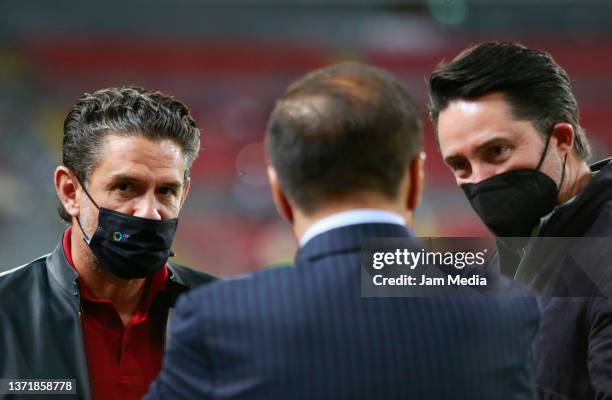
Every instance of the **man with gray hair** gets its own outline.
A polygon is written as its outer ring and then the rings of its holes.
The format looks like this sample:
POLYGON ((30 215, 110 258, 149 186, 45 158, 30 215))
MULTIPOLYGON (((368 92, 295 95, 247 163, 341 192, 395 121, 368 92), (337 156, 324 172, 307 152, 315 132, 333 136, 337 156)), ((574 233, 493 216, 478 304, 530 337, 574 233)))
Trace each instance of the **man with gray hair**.
POLYGON ((61 204, 60 215, 68 225, 61 241, 52 253, 0 275, 0 378, 8 379, 5 390, 24 395, 36 393, 36 387, 49 389, 48 381, 61 379, 65 384, 51 386, 59 393, 72 394, 84 399, 140 399, 160 369, 164 347, 168 313, 178 295, 192 287, 213 280, 211 276, 168 262, 181 208, 189 191, 189 170, 199 151, 200 133, 187 108, 180 102, 161 93, 134 87, 108 88, 84 95, 67 115, 64 125, 63 162, 55 171, 54 182, 61 204), (36 386, 16 384, 27 379, 44 380, 36 386))

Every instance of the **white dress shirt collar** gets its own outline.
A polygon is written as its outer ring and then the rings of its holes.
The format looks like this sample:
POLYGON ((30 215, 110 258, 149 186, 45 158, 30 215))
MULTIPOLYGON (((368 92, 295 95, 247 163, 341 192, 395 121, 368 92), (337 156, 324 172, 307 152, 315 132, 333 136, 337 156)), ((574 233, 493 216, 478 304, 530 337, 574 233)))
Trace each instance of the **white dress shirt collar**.
POLYGON ((330 215, 319 220, 310 226, 303 235, 300 241, 300 247, 303 247, 309 240, 318 235, 333 229, 351 225, 369 223, 385 223, 406 226, 405 218, 398 214, 393 212, 377 209, 355 209, 347 211, 341 212, 330 215))

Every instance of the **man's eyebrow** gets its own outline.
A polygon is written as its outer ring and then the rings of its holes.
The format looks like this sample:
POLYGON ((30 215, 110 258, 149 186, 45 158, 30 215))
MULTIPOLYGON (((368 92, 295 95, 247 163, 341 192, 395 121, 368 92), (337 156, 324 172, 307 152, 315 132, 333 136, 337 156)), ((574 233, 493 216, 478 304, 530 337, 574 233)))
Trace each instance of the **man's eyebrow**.
POLYGON ((501 137, 497 136, 499 137, 494 137, 478 145, 475 150, 477 152, 491 145, 491 144, 500 143, 509 143, 513 142, 509 139, 505 137, 501 137))
MULTIPOLYGON (((134 176, 121 173, 118 174, 111 175, 110 180, 115 182, 118 181, 130 183, 137 183, 142 180, 134 176)), ((180 180, 169 179, 162 182, 161 186, 170 187, 176 189, 183 187, 183 182, 180 180)))
MULTIPOLYGON (((513 142, 509 139, 504 137, 497 136, 491 138, 476 146, 474 153, 480 152, 491 145, 497 143, 509 143, 513 142)), ((455 154, 452 154, 444 157, 444 161, 447 165, 451 162, 456 160, 466 158, 463 156, 455 154)))
POLYGON ((137 182, 141 180, 138 178, 127 174, 119 173, 118 174, 114 174, 110 176, 110 180, 113 181, 133 182, 137 182))
POLYGON ((161 186, 165 187, 169 187, 173 189, 179 189, 183 186, 183 182, 181 181, 177 181, 173 180, 171 181, 165 181, 161 186))

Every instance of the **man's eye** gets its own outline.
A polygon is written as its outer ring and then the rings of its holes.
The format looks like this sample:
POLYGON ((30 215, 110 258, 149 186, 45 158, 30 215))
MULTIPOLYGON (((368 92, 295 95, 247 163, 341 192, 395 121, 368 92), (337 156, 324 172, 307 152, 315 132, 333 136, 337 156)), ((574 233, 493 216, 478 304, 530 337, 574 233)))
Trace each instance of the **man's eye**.
POLYGON ((461 160, 456 160, 458 161, 453 161, 450 165, 451 169, 454 170, 461 170, 466 168, 467 164, 465 161, 461 160))
POLYGON ((162 195, 170 195, 174 194, 174 190, 168 187, 163 187, 159 189, 158 188, 158 193, 160 193, 162 195))
POLYGON ((506 146, 494 146, 490 148, 489 152, 492 157, 499 157, 505 154, 508 149, 508 147, 506 146))
POLYGON ((121 183, 116 186, 116 189, 123 192, 128 191, 130 188, 130 184, 126 183, 121 183))

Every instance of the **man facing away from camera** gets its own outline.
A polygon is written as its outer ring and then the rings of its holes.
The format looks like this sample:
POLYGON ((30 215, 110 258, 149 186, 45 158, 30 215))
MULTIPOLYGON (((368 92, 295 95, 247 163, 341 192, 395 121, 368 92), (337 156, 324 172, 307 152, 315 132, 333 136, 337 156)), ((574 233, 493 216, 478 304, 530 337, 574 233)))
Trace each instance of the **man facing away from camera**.
POLYGON ((300 245, 294 267, 266 270, 217 285, 192 291, 179 299, 163 367, 145 399, 352 399, 531 399, 531 347, 539 319, 536 300, 529 297, 504 298, 486 297, 409 298, 361 297, 361 244, 366 237, 397 237, 405 239, 413 251, 421 249, 411 229, 412 214, 420 200, 423 184, 422 125, 414 104, 398 79, 379 69, 358 63, 345 63, 314 71, 288 87, 271 114, 266 136, 272 196, 280 214, 289 222, 300 245))
POLYGON ((191 287, 213 280, 208 275, 168 262, 181 208, 189 190, 189 170, 199 151, 200 133, 186 107, 178 101, 161 93, 132 87, 106 89, 82 96, 65 119, 62 151, 63 163, 55 170, 55 186, 61 203, 60 214, 68 226, 59 244, 53 252, 26 265, 0 274, 0 378, 74 380, 70 385, 80 399, 140 399, 161 368, 168 314, 177 296, 191 287))
POLYGON ((431 115, 443 158, 454 174, 456 181, 483 222, 498 238, 499 260, 502 269, 529 285, 541 298, 542 326, 535 343, 535 384, 543 399, 612 399, 612 303, 609 299, 612 267, 612 247, 608 238, 612 237, 612 164, 609 158, 588 166, 591 155, 588 141, 579 123, 578 105, 573 95, 568 75, 547 53, 511 43, 489 42, 467 49, 451 62, 438 67, 430 77, 431 115))

